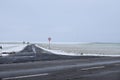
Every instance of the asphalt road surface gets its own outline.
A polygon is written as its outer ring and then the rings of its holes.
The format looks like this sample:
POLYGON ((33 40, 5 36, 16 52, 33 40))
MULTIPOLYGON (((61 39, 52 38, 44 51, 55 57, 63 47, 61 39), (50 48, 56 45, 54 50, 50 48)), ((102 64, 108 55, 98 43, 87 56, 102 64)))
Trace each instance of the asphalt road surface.
MULTIPOLYGON (((88 57, 73 57, 71 56, 67 57, 67 56, 51 55, 50 53, 43 50, 44 51, 40 51, 43 49, 39 49, 35 47, 33 46, 35 45, 30 45, 28 51, 25 51, 28 49, 24 49, 24 51, 23 51, 19 52, 22 53, 27 52, 32 49, 30 48, 32 47, 36 49, 32 51, 38 53, 33 55, 39 58, 38 59, 38 61, 35 57, 36 60, 37 61, 30 61, 23 63, 23 62, 8 64, 0 64, 0 78, 3 80, 120 80, 120 58, 118 57, 92 57, 94 56, 88 57), (47 58, 43 59, 39 59, 42 57, 39 57, 38 56, 43 56, 44 53, 48 53, 48 54, 47 58), (51 56, 54 56, 58 58, 59 59, 57 59, 51 56), (50 57, 50 61, 49 59, 50 57), (66 58, 68 59, 65 59, 66 58), (39 53, 39 55, 38 54, 39 53)), ((23 56, 23 54, 18 54, 20 55, 19 56, 23 56)), ((14 56, 18 56, 18 55, 14 55, 14 56)))

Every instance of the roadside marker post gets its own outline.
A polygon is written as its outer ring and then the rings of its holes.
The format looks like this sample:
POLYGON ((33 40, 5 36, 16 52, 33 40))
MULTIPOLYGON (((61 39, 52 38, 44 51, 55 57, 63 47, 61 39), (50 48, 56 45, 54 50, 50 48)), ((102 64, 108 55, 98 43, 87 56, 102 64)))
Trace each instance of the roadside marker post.
POLYGON ((2 56, 2 46, 0 46, 0 56, 2 56))
POLYGON ((51 48, 50 43, 52 38, 50 37, 48 38, 49 44, 49 50, 51 48))

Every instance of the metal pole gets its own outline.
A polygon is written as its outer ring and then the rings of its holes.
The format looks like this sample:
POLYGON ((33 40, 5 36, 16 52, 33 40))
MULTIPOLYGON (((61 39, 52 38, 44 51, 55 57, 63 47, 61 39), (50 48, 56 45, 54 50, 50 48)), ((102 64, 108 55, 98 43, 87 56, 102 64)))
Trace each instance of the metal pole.
POLYGON ((50 48, 50 40, 49 42, 49 50, 50 48))
POLYGON ((2 46, 0 46, 0 56, 2 56, 2 46))
POLYGON ((51 46, 50 45, 51 37, 48 38, 49 43, 48 47, 50 50, 51 46))

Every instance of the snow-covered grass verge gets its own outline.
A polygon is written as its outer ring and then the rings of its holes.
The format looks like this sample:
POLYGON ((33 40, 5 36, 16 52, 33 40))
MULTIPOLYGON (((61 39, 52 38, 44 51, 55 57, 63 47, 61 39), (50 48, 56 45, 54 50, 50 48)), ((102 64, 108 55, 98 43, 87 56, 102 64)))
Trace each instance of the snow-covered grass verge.
POLYGON ((2 49, 0 49, 0 52, 1 56, 8 56, 10 54, 1 54, 5 52, 7 53, 8 51, 8 53, 13 52, 18 52, 24 49, 27 45, 28 44, 0 44, 1 47, 2 45, 2 49))
POLYGON ((35 45, 38 47, 46 51, 50 52, 54 54, 61 55, 74 56, 104 56, 108 57, 106 56, 111 57, 120 57, 120 55, 116 54, 115 55, 113 54, 103 54, 95 53, 97 54, 93 53, 92 54, 88 53, 80 53, 82 54, 78 53, 71 53, 70 51, 70 53, 59 50, 52 50, 41 47, 39 45, 35 45))
POLYGON ((63 52, 65 51, 57 50, 52 50, 41 47, 39 45, 35 45, 38 47, 46 51, 50 52, 54 54, 61 55, 74 56, 81 56, 79 54, 69 53, 63 52))

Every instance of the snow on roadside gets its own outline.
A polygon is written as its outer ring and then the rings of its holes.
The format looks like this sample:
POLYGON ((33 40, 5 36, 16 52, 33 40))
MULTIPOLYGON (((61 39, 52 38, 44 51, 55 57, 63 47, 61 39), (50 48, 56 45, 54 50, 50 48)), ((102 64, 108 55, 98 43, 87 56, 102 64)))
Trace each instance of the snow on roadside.
POLYGON ((108 57, 106 56, 111 57, 120 57, 120 55, 108 54, 99 54, 95 53, 97 54, 83 54, 83 56, 101 56, 106 57, 104 56, 108 57))
POLYGON ((16 52, 20 51, 26 47, 28 45, 24 44, 21 44, 23 45, 15 45, 15 46, 10 48, 9 46, 9 48, 5 48, 5 46, 2 50, 2 52, 14 52, 12 51, 16 52))
POLYGON ((69 53, 59 50, 51 50, 38 46, 40 45, 35 45, 38 47, 46 51, 50 52, 54 54, 61 55, 74 56, 104 56, 108 57, 106 56, 113 57, 120 57, 120 55, 108 54, 96 54, 98 53, 94 54, 90 54, 86 53, 88 54, 82 53, 83 54, 77 53, 69 53))
POLYGON ((54 54, 62 55, 73 56, 81 56, 79 54, 71 53, 67 53, 63 51, 59 50, 51 50, 38 46, 40 45, 35 45, 38 47, 46 51, 50 52, 54 54))
POLYGON ((24 49, 27 45, 28 44, 14 44, 10 45, 8 44, 5 44, 1 45, 0 46, 2 46, 2 50, 1 48, 0 52, 1 56, 8 56, 10 54, 1 54, 1 53, 6 52, 18 52, 24 49))

